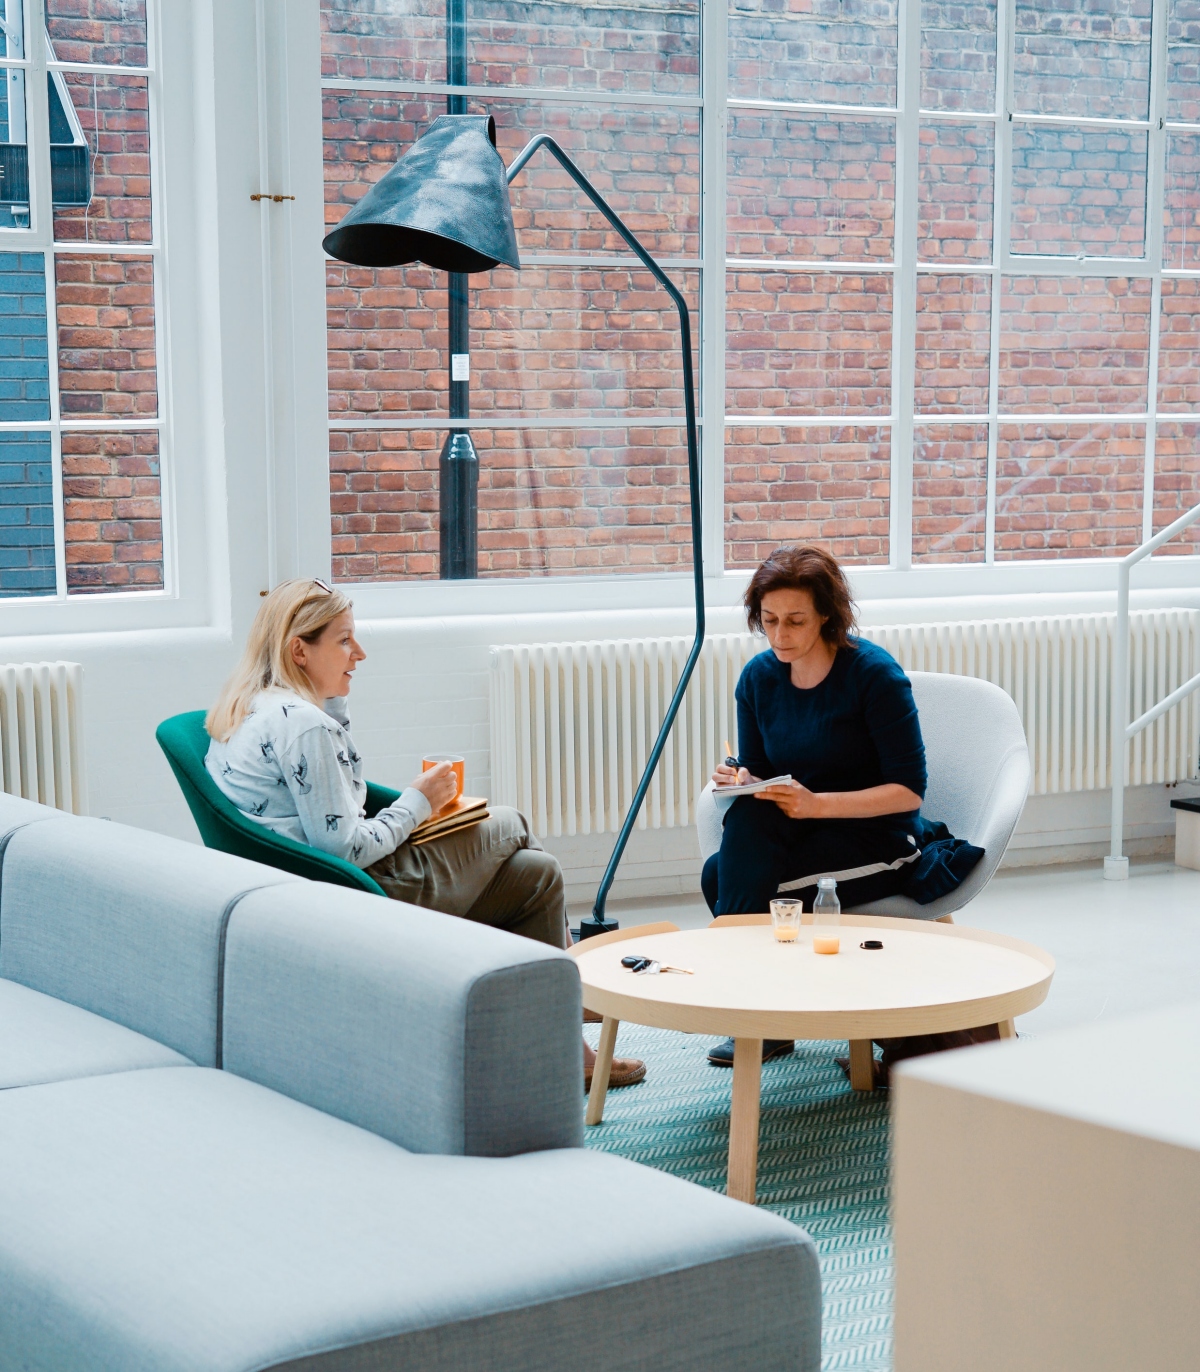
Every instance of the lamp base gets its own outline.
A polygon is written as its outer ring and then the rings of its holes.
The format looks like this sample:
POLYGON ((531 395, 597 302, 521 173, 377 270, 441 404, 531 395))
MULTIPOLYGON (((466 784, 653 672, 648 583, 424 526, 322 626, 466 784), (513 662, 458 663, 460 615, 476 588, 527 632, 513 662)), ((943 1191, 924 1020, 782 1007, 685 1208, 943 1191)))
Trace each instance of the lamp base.
POLYGON ((594 914, 582 920, 578 929, 572 931, 576 943, 601 934, 617 931, 619 927, 618 921, 609 919, 597 921, 594 914))

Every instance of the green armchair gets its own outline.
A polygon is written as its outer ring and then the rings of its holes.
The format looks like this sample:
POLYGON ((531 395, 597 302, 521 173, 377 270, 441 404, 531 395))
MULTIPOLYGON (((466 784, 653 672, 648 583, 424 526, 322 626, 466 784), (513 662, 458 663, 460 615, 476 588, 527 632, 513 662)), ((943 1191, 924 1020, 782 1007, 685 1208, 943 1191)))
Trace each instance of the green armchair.
MULTIPOLYGON (((205 711, 193 711, 174 716, 160 723, 155 735, 177 779, 206 846, 315 880, 358 889, 384 896, 385 892, 365 871, 344 860, 274 833, 253 821, 234 806, 212 780, 203 762, 210 742, 204 726, 205 711)), ((366 810, 371 817, 396 798, 400 792, 368 782, 366 810)))

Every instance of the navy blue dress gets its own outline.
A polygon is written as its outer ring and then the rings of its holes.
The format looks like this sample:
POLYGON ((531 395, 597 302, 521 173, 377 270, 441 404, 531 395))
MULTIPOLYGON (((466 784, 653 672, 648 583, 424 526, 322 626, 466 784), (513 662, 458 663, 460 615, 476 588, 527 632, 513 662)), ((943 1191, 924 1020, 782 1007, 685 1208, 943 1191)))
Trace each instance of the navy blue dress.
MULTIPOLYGON (((789 774, 813 792, 856 791, 895 782, 924 798, 927 782, 924 745, 910 681, 889 653, 864 639, 852 639, 850 647, 838 650, 826 679, 809 690, 792 685, 790 667, 768 650, 748 662, 736 687, 739 762, 760 778, 789 774)), ((793 820, 773 803, 746 796, 735 800, 725 816, 721 851, 705 865, 703 886, 714 914, 763 912, 776 894, 799 897, 810 910, 820 876, 834 877, 844 910, 901 892, 925 904, 957 886, 983 854, 981 849, 951 838, 943 825, 931 824, 918 811, 863 819, 793 820)))

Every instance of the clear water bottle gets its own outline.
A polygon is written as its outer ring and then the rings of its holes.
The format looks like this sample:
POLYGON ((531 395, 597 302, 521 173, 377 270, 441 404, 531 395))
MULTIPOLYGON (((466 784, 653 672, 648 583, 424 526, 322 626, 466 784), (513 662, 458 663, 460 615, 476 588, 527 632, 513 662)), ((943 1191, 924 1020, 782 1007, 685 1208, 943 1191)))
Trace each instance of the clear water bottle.
POLYGON ((818 891, 813 908, 813 950, 819 954, 837 954, 840 949, 840 904, 834 878, 819 878, 818 891))

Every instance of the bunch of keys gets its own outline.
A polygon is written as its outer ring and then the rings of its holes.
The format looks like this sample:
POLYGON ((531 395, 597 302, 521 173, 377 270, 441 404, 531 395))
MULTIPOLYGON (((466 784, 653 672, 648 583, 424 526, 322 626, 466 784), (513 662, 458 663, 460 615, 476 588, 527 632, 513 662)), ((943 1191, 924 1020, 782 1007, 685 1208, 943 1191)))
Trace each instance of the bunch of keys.
POLYGON ((693 974, 693 969, 688 969, 662 965, 657 961, 649 958, 633 955, 622 958, 622 965, 637 974, 656 975, 660 973, 693 974))

